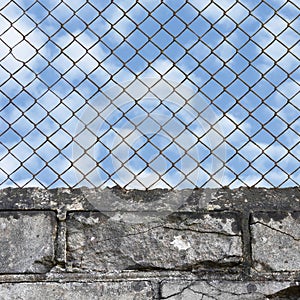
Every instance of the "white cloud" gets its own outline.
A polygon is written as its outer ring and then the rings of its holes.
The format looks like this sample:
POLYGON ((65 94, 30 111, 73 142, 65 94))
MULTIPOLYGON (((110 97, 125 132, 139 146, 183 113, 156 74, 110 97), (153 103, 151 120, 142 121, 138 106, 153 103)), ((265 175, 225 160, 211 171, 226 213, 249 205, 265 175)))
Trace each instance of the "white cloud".
POLYGON ((217 49, 216 48, 215 54, 217 54, 219 58, 220 58, 225 61, 227 61, 232 57, 233 57, 236 52, 236 49, 232 46, 226 41, 223 41, 217 49))
POLYGON ((19 168, 21 164, 20 163, 13 155, 9 154, 5 155, 7 156, 1 158, 0 164, 0 168, 6 172, 7 174, 11 174, 12 173, 17 169, 19 168))
POLYGON ((75 2, 71 0, 63 0, 62 2, 66 3, 69 7, 75 11, 76 11, 82 7, 86 2, 85 0, 78 0, 75 2))
POLYGON ((114 26, 115 29, 121 34, 126 37, 136 28, 136 26, 128 17, 124 16, 125 17, 122 17, 120 21, 117 22, 114 26))
MULTIPOLYGON (((140 188, 140 181, 148 188, 162 187, 166 187, 166 183, 159 179, 157 173, 163 174, 170 167, 170 163, 158 153, 153 152, 147 160, 153 169, 140 173, 141 163, 135 167, 133 163, 127 163, 127 167, 121 165, 121 161, 125 163, 132 155, 132 148, 140 139, 154 134, 158 139, 163 138, 173 145, 173 149, 168 152, 170 161, 176 156, 183 157, 177 164, 178 170, 169 171, 164 177, 167 183, 179 181, 183 174, 187 175, 187 179, 197 184, 198 180, 196 171, 188 175, 193 169, 197 170, 201 147, 195 146, 193 151, 189 151, 189 155, 195 160, 184 156, 184 150, 179 146, 188 144, 193 145, 198 142, 193 135, 182 126, 182 129, 172 115, 168 116, 163 110, 157 110, 151 113, 149 118, 142 115, 130 116, 130 122, 118 125, 114 125, 114 130, 101 139, 101 143, 105 144, 112 152, 115 158, 112 156, 110 165, 102 163, 102 168, 106 169, 107 172, 116 173, 117 181, 120 186, 124 186, 132 180, 134 180, 127 186, 131 188, 140 188), (161 172, 150 162, 157 155, 159 156, 160 162, 161 172), (171 139, 177 136, 181 134, 181 142, 174 140, 178 143, 177 147, 171 139), (137 130, 133 131, 132 124, 137 125, 137 130)), ((194 133, 201 131, 201 135, 206 135, 206 146, 213 149, 222 144, 223 140, 217 124, 211 130, 206 119, 209 114, 208 109, 205 113, 207 114, 205 123, 202 123, 200 119, 196 122, 198 115, 197 109, 185 104, 184 99, 189 98, 195 94, 194 90, 183 84, 178 89, 178 93, 181 97, 174 97, 168 95, 173 93, 173 87, 165 81, 161 81, 157 82, 157 78, 143 78, 143 84, 139 81, 135 81, 127 90, 134 99, 140 99, 147 96, 148 89, 159 98, 168 98, 162 102, 165 106, 176 111, 181 108, 181 113, 177 117, 187 124, 194 120, 195 128, 192 129, 194 133)), ((94 152, 95 136, 98 136, 95 127, 101 128, 104 119, 108 122, 114 118, 114 114, 118 116, 118 112, 112 105, 100 114, 101 118, 91 126, 89 124, 87 128, 96 134, 94 135, 87 131, 78 137, 77 143, 81 145, 87 150, 86 158, 75 162, 75 167, 87 174, 95 167, 93 160, 89 156, 94 157, 100 153, 94 152)), ((212 159, 209 172, 214 172, 223 166, 222 156, 225 151, 221 145, 217 150, 213 150, 220 159, 212 159)), ((122 104, 117 98, 114 102, 119 102, 117 106, 120 110, 131 99, 125 100, 122 104)), ((85 120, 85 116, 90 116, 88 107, 80 119, 85 120)), ((192 104, 199 107, 204 106, 201 102, 201 98, 198 98, 198 104, 192 104)), ((95 182, 101 182, 101 178, 92 177, 95 182)), ((74 151, 83 151, 79 148, 74 151)), ((143 106, 147 110, 145 102, 143 106)), ((80 156, 75 153, 74 157, 80 156)), ((212 113, 209 118, 213 118, 212 113)))
POLYGON ((15 58, 19 61, 21 61, 25 63, 29 61, 37 53, 35 49, 29 43, 25 41, 23 41, 21 42, 13 48, 12 53, 15 58), (24 50, 25 48, 25 52, 24 50))
POLYGON ((12 27, 10 27, 3 35, 2 33, 2 38, 5 42, 6 45, 12 48, 22 41, 23 37, 22 36, 17 30, 12 27))
POLYGON ((299 94, 300 88, 300 81, 293 81, 289 79, 285 81, 278 87, 278 90, 289 99, 293 98, 298 92, 299 94))
POLYGON ((1 1, 0 6, 5 17, 7 19, 11 22, 15 22, 23 13, 22 9, 19 8, 14 2, 10 1, 1 1))
POLYGON ((5 58, 5 59, 2 60, 1 65, 8 71, 12 74, 13 74, 22 67, 23 64, 14 58, 12 54, 8 54, 5 58))
POLYGON ((4 32, 5 34, 5 31, 9 29, 10 25, 10 24, 7 20, 7 19, 0 15, 0 34, 1 36, 4 32))
MULTIPOLYGON (((15 73, 14 78, 18 80, 19 84, 25 86, 33 80, 35 76, 32 71, 22 64, 29 62, 37 53, 37 51, 45 42, 45 36, 41 31, 33 30, 35 25, 26 17, 22 17, 11 26, 7 27, 7 22, 3 22, 0 26, 5 27, 0 31, 5 31, 1 36, 2 40, 0 43, 0 53, 3 53, 1 64, 11 75, 15 73), (8 46, 12 48, 10 55, 8 46), (29 43, 22 37, 28 38, 29 43), (5 54, 7 56, 3 59, 5 54)), ((13 20, 20 15, 19 8, 12 4, 7 6, 9 13, 5 16, 13 20)), ((16 83, 11 80, 6 88, 12 91, 16 89, 16 83)), ((31 62, 30 68, 34 69, 40 61, 40 59, 36 59, 31 62)))
MULTIPOLYGON (((250 13, 245 7, 238 2, 234 1, 235 2, 237 2, 227 11, 226 11, 226 15, 231 17, 235 23, 239 24, 240 23, 247 17, 250 13)), ((229 8, 225 9, 227 10, 229 8)))
POLYGON ((278 35, 286 29, 288 25, 288 23, 286 22, 280 17, 276 15, 274 15, 270 20, 263 25, 266 28, 273 34, 276 36, 278 35))
POLYGON ((213 3, 211 3, 202 13, 202 15, 212 23, 214 23, 224 15, 224 11, 218 7, 218 6, 213 3))
MULTIPOLYGON (((288 28, 286 31, 287 24, 280 16, 275 15, 263 26, 268 29, 273 36, 273 43, 271 39, 267 45, 269 46, 263 51, 266 53, 277 63, 280 59, 284 60, 284 68, 287 72, 291 71, 295 69, 295 62, 294 57, 290 55, 286 55, 288 51, 285 46, 289 47, 291 44, 295 44, 295 47, 297 47, 297 41, 293 30, 288 28)), ((265 39, 263 34, 259 34, 265 29, 260 29, 256 35, 258 44, 264 46, 265 44, 265 39)), ((292 26, 293 29, 297 28, 292 26)), ((280 66, 283 63, 279 63, 280 66)), ((299 36, 298 39, 299 42, 299 36)))
POLYGON ((222 9, 227 11, 230 8, 236 4, 236 0, 215 0, 214 2, 219 5, 222 9))

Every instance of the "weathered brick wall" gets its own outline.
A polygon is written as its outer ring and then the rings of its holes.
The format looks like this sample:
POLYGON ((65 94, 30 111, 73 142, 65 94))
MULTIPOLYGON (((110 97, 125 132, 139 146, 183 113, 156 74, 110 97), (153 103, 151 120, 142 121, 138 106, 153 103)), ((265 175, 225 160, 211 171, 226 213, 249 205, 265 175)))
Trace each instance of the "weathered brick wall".
POLYGON ((175 191, 158 190, 152 191, 126 191, 116 188, 102 191, 85 189, 71 190, 67 189, 45 190, 33 189, 5 189, 0 192, 0 299, 31 299, 146 299, 198 300, 219 299, 300 299, 300 189, 251 189, 243 188, 234 190, 224 189, 213 190, 175 191), (165 213, 154 209, 156 198, 176 200, 180 205, 165 213), (144 203, 147 210, 128 210, 128 202, 133 208, 138 203, 144 203), (123 200, 116 205, 112 204, 115 198, 123 200))

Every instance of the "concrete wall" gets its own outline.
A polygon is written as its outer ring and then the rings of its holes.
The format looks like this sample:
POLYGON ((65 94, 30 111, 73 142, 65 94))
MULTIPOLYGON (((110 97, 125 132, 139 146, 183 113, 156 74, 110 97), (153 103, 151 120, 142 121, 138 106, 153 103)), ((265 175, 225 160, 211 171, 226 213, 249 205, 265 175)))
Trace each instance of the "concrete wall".
POLYGON ((71 190, 67 189, 46 190, 33 189, 5 189, 0 192, 0 299, 125 299, 172 299, 176 300, 241 299, 300 299, 300 189, 216 189, 173 191, 160 190, 148 191, 125 191, 119 188, 107 189, 103 191, 86 189, 71 190))

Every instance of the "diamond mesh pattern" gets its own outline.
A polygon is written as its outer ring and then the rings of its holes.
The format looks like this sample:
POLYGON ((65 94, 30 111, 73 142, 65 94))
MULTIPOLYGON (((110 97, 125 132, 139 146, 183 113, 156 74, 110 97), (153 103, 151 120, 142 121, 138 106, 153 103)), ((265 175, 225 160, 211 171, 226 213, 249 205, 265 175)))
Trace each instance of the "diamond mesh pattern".
POLYGON ((298 1, 270 0, 158 1, 140 0, 93 1, 47 0, 13 1, 2 0, 0 7, 0 187, 12 186, 73 187, 84 186, 101 187, 117 185, 127 188, 145 189, 162 187, 173 188, 258 186, 271 187, 298 186, 300 181, 299 108, 300 104, 299 85, 299 5, 298 1))

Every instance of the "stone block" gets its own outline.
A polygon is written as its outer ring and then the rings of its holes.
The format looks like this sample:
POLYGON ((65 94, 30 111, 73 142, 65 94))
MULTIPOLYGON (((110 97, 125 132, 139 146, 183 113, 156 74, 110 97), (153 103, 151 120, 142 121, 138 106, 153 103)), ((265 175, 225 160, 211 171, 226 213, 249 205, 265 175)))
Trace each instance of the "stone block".
POLYGON ((70 213, 67 220, 67 259, 68 267, 73 269, 101 271, 128 270, 193 270, 206 267, 213 268, 231 267, 239 264, 242 259, 242 246, 240 224, 238 216, 233 213, 183 213, 170 216, 159 222, 151 222, 136 224, 116 221, 98 212, 70 213))
POLYGON ((218 300, 264 300, 271 299, 275 300, 292 299, 299 299, 300 295, 300 287, 285 281, 281 282, 272 281, 260 282, 251 281, 247 282, 233 281, 218 281, 203 281, 187 282, 183 281, 171 282, 163 282, 161 289, 162 299, 175 300, 207 300, 211 299, 218 300))
POLYGON ((135 300, 139 299, 148 300, 153 299, 151 283, 146 281, 130 281, 126 282, 104 282, 82 283, 79 282, 65 283, 5 283, 0 285, 0 300, 33 300, 37 299, 50 300, 58 299, 71 300, 119 300, 135 300))
POLYGON ((255 213, 252 217, 251 231, 252 239, 252 255, 255 271, 262 272, 300 271, 300 212, 262 212, 260 213, 255 213))
POLYGON ((51 212, 16 211, 14 212, 0 212, 0 273, 43 273, 48 271, 54 264, 54 246, 56 235, 56 221, 55 213, 51 212))

